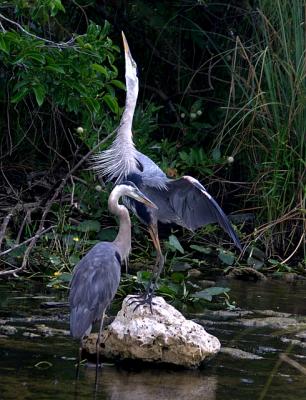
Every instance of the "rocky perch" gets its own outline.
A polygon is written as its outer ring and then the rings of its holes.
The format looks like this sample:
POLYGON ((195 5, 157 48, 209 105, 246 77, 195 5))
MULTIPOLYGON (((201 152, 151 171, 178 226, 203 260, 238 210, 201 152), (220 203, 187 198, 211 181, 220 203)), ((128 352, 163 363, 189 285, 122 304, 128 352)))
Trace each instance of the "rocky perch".
MULTIPOLYGON (((172 306, 166 303, 162 297, 154 297, 153 302, 153 315, 147 305, 141 305, 134 312, 135 304, 129 304, 134 300, 133 296, 128 296, 123 301, 122 308, 117 315, 114 321, 103 331, 101 343, 101 349, 100 353, 103 358, 121 360, 131 359, 146 362, 165 363, 169 363, 190 368, 198 367, 203 361, 208 359, 215 355, 220 349, 220 343, 217 338, 207 333, 203 327, 196 323, 187 319, 178 311, 172 306)), ((91 334, 83 343, 83 347, 86 352, 90 354, 96 354, 96 346, 97 334, 91 334)))

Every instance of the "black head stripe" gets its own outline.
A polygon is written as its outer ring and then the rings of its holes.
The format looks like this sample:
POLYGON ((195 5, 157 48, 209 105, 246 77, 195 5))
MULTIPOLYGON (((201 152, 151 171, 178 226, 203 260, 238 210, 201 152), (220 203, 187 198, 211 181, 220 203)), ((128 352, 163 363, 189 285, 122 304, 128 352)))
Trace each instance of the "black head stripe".
POLYGON ((127 180, 122 182, 121 181, 120 185, 130 186, 134 188, 138 188, 137 187, 132 181, 127 180))

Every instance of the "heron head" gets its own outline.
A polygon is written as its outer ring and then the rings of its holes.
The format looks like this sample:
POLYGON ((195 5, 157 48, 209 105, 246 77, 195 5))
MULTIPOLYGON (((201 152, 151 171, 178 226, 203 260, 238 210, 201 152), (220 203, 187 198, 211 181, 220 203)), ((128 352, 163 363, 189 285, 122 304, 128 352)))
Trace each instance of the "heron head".
POLYGON ((155 204, 142 193, 133 182, 129 181, 125 181, 120 184, 120 186, 124 187, 124 191, 123 195, 133 198, 138 201, 145 204, 146 205, 151 208, 156 209, 158 208, 155 204))
POLYGON ((137 65, 136 63, 132 57, 127 40, 123 32, 122 33, 123 43, 124 47, 125 57, 125 74, 127 90, 130 86, 135 86, 136 83, 138 85, 137 69, 137 65))

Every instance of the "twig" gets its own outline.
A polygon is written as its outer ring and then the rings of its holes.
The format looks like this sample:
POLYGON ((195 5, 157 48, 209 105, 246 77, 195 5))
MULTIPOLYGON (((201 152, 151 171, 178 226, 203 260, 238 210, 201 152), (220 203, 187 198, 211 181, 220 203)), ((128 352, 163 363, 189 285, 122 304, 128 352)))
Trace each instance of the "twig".
POLYGON ((27 265, 29 256, 32 249, 35 245, 40 236, 45 232, 44 226, 45 220, 54 202, 57 198, 67 182, 75 171, 92 155, 95 150, 109 139, 111 138, 113 134, 117 131, 117 127, 115 130, 108 135, 95 146, 85 155, 81 159, 67 174, 63 179, 61 183, 55 191, 51 199, 47 202, 43 213, 41 219, 39 226, 35 234, 31 239, 27 248, 24 254, 22 264, 20 267, 13 270, 4 271, 0 272, 0 276, 6 276, 12 274, 16 277, 16 273, 23 271, 27 265))
POLYGON ((296 247, 292 253, 284 260, 279 264, 286 264, 292 257, 297 251, 302 243, 303 243, 303 241, 305 237, 305 233, 304 231, 296 247))
POLYGON ((38 40, 44 41, 44 42, 49 44, 53 47, 62 48, 69 47, 74 43, 76 38, 73 38, 69 39, 69 41, 61 43, 57 43, 47 39, 40 37, 29 32, 16 22, 12 20, 11 20, 0 13, 0 19, 4 20, 9 23, 15 26, 19 29, 24 33, 29 36, 34 38, 38 40))
MULTIPOLYGON (((35 242, 44 234, 48 231, 55 227, 55 225, 53 226, 51 226, 44 230, 39 233, 40 234, 36 233, 34 237, 30 238, 23 242, 1 253, 0 254, 1 255, 2 255, 6 254, 15 249, 25 244, 34 240, 35 238, 35 242)), ((21 266, 11 270, 1 271, 0 272, 0 276, 3 277, 3 276, 12 275, 17 276, 16 274, 24 269, 24 267, 23 262, 21 266)), ((27 247, 27 249, 26 252, 28 249, 27 247)))
MULTIPOLYGON (((0 256, 2 256, 9 253, 14 250, 32 241, 34 237, 37 239, 41 236, 43 235, 52 229, 56 227, 56 225, 53 225, 49 227, 42 231, 40 235, 36 234, 36 235, 26 240, 21 243, 14 245, 10 248, 4 251, 0 252, 0 256)), ((0 270, 0 276, 2 272, 0 270)))
POLYGON ((285 362, 290 365, 294 368, 301 372, 302 374, 306 375, 306 368, 301 365, 301 364, 294 360, 293 360, 285 354, 283 353, 282 352, 279 356, 280 360, 283 360, 281 361, 285 362))
POLYGON ((13 209, 4 219, 1 227, 0 234, 0 250, 1 248, 2 242, 4 238, 7 227, 10 220, 13 215, 13 209))

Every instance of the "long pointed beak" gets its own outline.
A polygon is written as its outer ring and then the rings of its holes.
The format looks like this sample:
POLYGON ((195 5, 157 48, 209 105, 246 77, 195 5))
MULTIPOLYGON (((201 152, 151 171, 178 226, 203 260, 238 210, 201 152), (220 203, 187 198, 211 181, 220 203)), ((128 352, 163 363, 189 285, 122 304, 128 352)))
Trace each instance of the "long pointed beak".
POLYGON ((130 51, 129 46, 127 40, 123 31, 121 32, 122 34, 122 36, 124 48, 125 53, 130 54, 130 51))
POLYGON ((149 207, 154 209, 158 209, 158 207, 149 199, 139 190, 137 190, 137 192, 136 196, 138 201, 143 203, 149 207))

